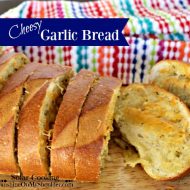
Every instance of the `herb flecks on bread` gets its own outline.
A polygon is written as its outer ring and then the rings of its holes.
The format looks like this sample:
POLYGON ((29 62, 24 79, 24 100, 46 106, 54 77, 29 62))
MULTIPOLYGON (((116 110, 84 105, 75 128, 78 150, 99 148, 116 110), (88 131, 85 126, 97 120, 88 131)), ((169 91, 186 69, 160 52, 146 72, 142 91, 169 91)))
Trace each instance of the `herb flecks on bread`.
POLYGON ((160 87, 165 89, 171 92, 177 96, 182 100, 190 107, 190 65, 186 63, 174 60, 163 60, 156 64, 152 69, 150 73, 150 77, 149 78, 151 83, 159 86, 160 87))
POLYGON ((20 53, 9 53, 11 54, 7 54, 0 56, 0 90, 2 89, 9 77, 13 74, 19 69, 23 67, 24 67, 24 65, 29 63, 29 60, 24 54, 20 53))
MULTIPOLYGON (((117 125, 125 139, 132 145, 135 147, 139 155, 139 159, 136 160, 136 164, 140 163, 149 176, 155 179, 162 180, 177 178, 189 170, 190 166, 190 157, 189 153, 190 143, 190 114, 188 108, 174 95, 156 86, 139 84, 132 84, 127 87, 124 87, 121 92, 121 95, 117 103, 115 118, 117 125)), ((134 160, 128 159, 128 164, 134 166, 134 160)))
POLYGON ((54 65, 38 65, 37 69, 33 73, 27 80, 24 86, 27 93, 26 92, 25 100, 19 115, 18 130, 18 162, 23 175, 28 176, 47 176, 49 173, 49 165, 48 134, 50 129, 51 131, 51 126, 54 122, 56 114, 64 92, 69 81, 73 74, 71 68, 54 65))
POLYGON ((27 79, 27 78, 36 68, 36 64, 29 64, 24 67, 20 69, 13 75, 8 79, 0 93, 0 147, 1 151, 0 152, 0 173, 3 174, 19 174, 20 172, 17 160, 17 132, 16 127, 18 123, 19 112, 23 103, 24 99, 24 84, 27 79))
POLYGON ((92 88, 86 100, 81 113, 79 120, 79 132, 77 138, 75 152, 75 162, 76 176, 76 180, 81 181, 98 181, 100 174, 101 168, 103 165, 105 157, 108 152, 108 142, 110 138, 110 133, 113 129, 112 128, 113 117, 115 105, 120 90, 121 82, 119 79, 108 77, 101 77, 97 82, 92 88))

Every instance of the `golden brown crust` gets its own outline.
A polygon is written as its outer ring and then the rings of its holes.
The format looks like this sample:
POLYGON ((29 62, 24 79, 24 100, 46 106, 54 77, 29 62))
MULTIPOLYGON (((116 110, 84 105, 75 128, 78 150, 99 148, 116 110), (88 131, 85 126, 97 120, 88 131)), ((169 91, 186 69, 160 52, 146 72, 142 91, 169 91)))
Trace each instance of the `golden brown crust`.
POLYGON ((26 82, 25 87, 28 93, 29 93, 27 97, 26 96, 26 100, 31 94, 35 93, 36 89, 42 85, 45 81, 51 80, 51 79, 56 77, 60 75, 65 75, 63 74, 69 75, 71 76, 73 72, 71 67, 64 67, 57 65, 48 65, 38 64, 37 68, 35 70, 31 76, 27 79, 27 84, 26 82))
POLYGON ((76 148, 75 155, 75 159, 76 159, 75 163, 76 171, 76 180, 79 181, 97 182, 99 178, 101 166, 100 155, 102 151, 104 136, 100 136, 99 138, 95 140, 90 142, 90 143, 76 148))
POLYGON ((17 164, 15 160, 14 154, 13 154, 15 150, 13 149, 15 148, 13 143, 8 143, 11 142, 12 142, 12 137, 14 133, 14 127, 11 127, 15 125, 14 117, 13 119, 13 117, 9 119, 9 120, 3 128, 0 128, 0 150, 1 148, 0 156, 0 173, 3 174, 15 174, 15 175, 19 174, 19 170, 17 166, 17 164))
POLYGON ((8 93, 9 93, 13 90, 14 90, 21 85, 24 84, 24 83, 31 74, 37 69, 38 65, 39 64, 33 63, 29 63, 31 64, 28 64, 24 67, 19 70, 13 75, 12 75, 6 83, 4 87, 1 91, 0 96, 1 97, 7 94, 8 93))
POLYGON ((182 65, 189 68, 189 63, 177 60, 164 59, 166 60, 162 60, 157 63, 158 64, 166 62, 170 63, 175 62, 178 64, 184 64, 182 65))
MULTIPOLYGON (((33 78, 37 79, 29 82, 35 81, 35 87, 34 85, 31 91, 33 92, 39 88, 45 80, 49 79, 53 76, 57 76, 58 75, 62 72, 62 73, 71 72, 71 68, 66 67, 59 67, 62 69, 52 69, 51 70, 52 66, 46 66, 49 67, 43 66, 39 65, 35 63, 29 63, 31 64, 27 64, 24 68, 19 69, 15 74, 10 77, 5 86, 2 90, 0 94, 0 118, 1 116, 0 125, 0 133, 2 134, 0 138, 0 146, 2 151, 0 153, 0 158, 1 162, 0 169, 0 173, 5 174, 18 174, 19 172, 17 166, 15 162, 14 151, 14 145, 15 141, 14 137, 15 125, 15 119, 14 121, 10 118, 15 118, 16 120, 16 115, 18 111, 18 109, 23 92, 23 88, 25 83, 28 78, 33 78), (34 71, 38 71, 38 74, 34 75, 35 77, 31 76, 36 72, 34 71), (42 78, 38 83, 37 77, 42 78), (3 159, 6 155, 8 159, 3 159), (49 71, 54 73, 47 73, 49 71), (14 133, 10 133, 11 130, 14 133), (7 147, 11 147, 9 148, 7 150, 7 147), (11 170, 11 173, 7 173, 10 172, 11 170), (12 122, 10 122, 11 119, 12 122), (40 74, 41 71, 41 76, 40 74), (43 73, 46 72, 45 74, 43 73), (5 132, 8 131, 10 132, 5 132)), ((29 118, 31 118, 31 115, 28 115, 29 118)))
POLYGON ((94 81, 97 77, 97 75, 89 71, 83 70, 79 72, 79 74, 75 76, 73 80, 70 82, 66 92, 63 98, 63 101, 60 107, 56 120, 54 127, 54 130, 51 151, 51 168, 53 176, 58 176, 65 179, 74 179, 75 177, 74 159, 73 155, 78 128, 78 120, 83 104, 90 89, 94 81))
POLYGON ((7 54, 4 54, 4 55, 0 57, 0 89, 2 89, 5 84, 5 83, 11 75, 15 73, 18 69, 22 68, 25 64, 29 63, 29 61, 27 57, 24 54, 20 53, 11 53, 7 54))
MULTIPOLYGON (((80 116, 79 123, 79 133, 77 139, 76 147, 75 152, 75 162, 76 176, 76 180, 81 181, 97 181, 99 177, 100 172, 101 160, 101 154, 103 149, 104 139, 105 136, 109 135, 110 129, 111 131, 109 124, 107 124, 107 119, 111 101, 114 94, 115 90, 120 88, 121 84, 121 81, 115 78, 107 77, 102 77, 97 84, 93 87, 86 100, 80 116)), ((113 117, 112 114, 109 116, 113 117)))
POLYGON ((38 148, 39 140, 39 119, 40 109, 42 102, 44 98, 47 87, 42 87, 46 84, 54 78, 61 75, 65 75, 69 77, 73 74, 71 67, 65 67, 54 65, 38 65, 36 69, 33 73, 27 80, 25 87, 27 92, 27 96, 26 96, 24 105, 21 111, 19 121, 19 128, 18 132, 19 136, 18 141, 18 153, 19 163, 21 170, 23 174, 29 176, 34 175, 38 175, 44 176, 48 174, 47 170, 44 168, 39 152, 39 146, 38 148), (28 141, 28 151, 30 154, 26 154, 26 147, 27 141, 28 141), (27 133, 28 130, 34 131, 31 134, 27 133), (31 141, 27 140, 29 139, 34 139, 31 141), (30 122, 31 124, 26 125, 30 122), (32 114, 32 119, 30 118, 32 114))
POLYGON ((1 163, 0 166, 0 173, 3 174, 18 174, 19 172, 18 168, 17 167, 14 155, 14 140, 15 122, 16 106, 18 106, 18 103, 20 99, 22 92, 22 87, 17 89, 13 92, 8 95, 10 96, 5 96, 1 98, 0 105, 0 113, 1 119, 0 132, 1 136, 0 137, 0 149, 1 147, 0 156, 1 163), (10 100, 14 100, 15 101, 10 101, 10 100))
POLYGON ((168 178, 161 178, 157 181, 174 181, 182 178, 186 176, 190 173, 190 168, 188 168, 182 173, 181 173, 174 177, 168 178))
POLYGON ((39 121, 40 109, 42 105, 44 97, 45 97, 47 88, 48 88, 49 82, 45 82, 40 88, 33 96, 29 98, 29 99, 25 105, 22 109, 19 115, 19 122, 18 143, 18 157, 19 165, 22 171, 23 175, 28 176, 34 175, 39 176, 44 176, 48 174, 46 170, 43 166, 40 155, 38 146, 39 142, 39 121))
POLYGON ((149 79, 150 83, 157 85, 162 88, 163 88, 179 97, 189 108, 190 106, 190 65, 186 63, 180 61, 174 60, 164 60, 159 62, 151 68, 149 79))
POLYGON ((43 84, 44 80, 53 78, 54 77, 68 72, 72 72, 70 67, 65 67, 54 65, 49 65, 33 63, 29 63, 31 64, 28 64, 24 67, 19 70, 13 75, 12 75, 6 83, 4 87, 1 91, 0 96, 1 97, 5 95, 13 90, 26 82, 26 79, 29 83, 29 81, 33 82, 31 81, 37 80, 36 83, 38 83, 43 84), (42 79, 41 81, 39 80, 42 79))
POLYGON ((80 130, 78 138, 77 146, 82 146, 88 144, 102 136, 106 133, 107 129, 106 127, 107 127, 104 123, 105 118, 109 107, 108 106, 114 93, 115 89, 120 87, 122 82, 118 79, 109 77, 101 77, 98 83, 93 87, 86 100, 80 116, 80 122, 79 126, 80 130), (85 135, 89 133, 85 132, 90 131, 91 131, 90 135, 85 135), (98 129, 97 131, 97 127, 99 127, 98 129))
POLYGON ((11 76, 2 90, 0 96, 0 118, 1 116, 0 125, 0 149, 1 147, 0 156, 1 163, 0 168, 0 173, 5 174, 18 174, 19 172, 15 159, 14 154, 14 142, 15 120, 17 111, 19 104, 23 91, 23 85, 29 75, 33 70, 33 69, 32 65, 28 64, 23 68, 18 71, 18 72, 11 76))
POLYGON ((33 80, 41 78, 47 79, 51 79, 57 76, 61 75, 65 73, 72 72, 72 71, 71 67, 65 66, 64 67, 59 65, 50 65, 42 64, 38 64, 37 68, 33 74, 33 76, 32 74, 28 80, 33 80))

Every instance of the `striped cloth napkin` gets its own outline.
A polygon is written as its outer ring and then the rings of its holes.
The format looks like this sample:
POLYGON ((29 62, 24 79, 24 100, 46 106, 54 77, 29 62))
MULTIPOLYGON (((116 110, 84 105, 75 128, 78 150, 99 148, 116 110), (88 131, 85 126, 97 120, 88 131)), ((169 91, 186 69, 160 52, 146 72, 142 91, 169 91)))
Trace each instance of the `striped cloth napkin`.
POLYGON ((50 46, 46 47, 40 46, 26 47, 20 46, 15 48, 16 51, 21 51, 27 54, 32 62, 45 62, 49 64, 63 64, 71 66, 77 71, 83 68, 98 72, 102 75, 114 76, 122 79, 124 84, 128 84, 134 82, 147 82, 149 69, 159 60, 168 59, 172 59, 181 60, 186 62, 190 62, 190 0, 99 0, 99 1, 79 3, 80 2, 66 1, 25 1, 17 7, 7 12, 0 17, 4 18, 8 18, 12 17, 17 18, 117 18, 117 17, 130 19, 124 30, 124 32, 126 39, 130 45, 130 47, 122 47, 118 46, 110 47, 106 46, 100 47, 90 47, 86 46, 74 47, 67 46, 61 47, 50 46))

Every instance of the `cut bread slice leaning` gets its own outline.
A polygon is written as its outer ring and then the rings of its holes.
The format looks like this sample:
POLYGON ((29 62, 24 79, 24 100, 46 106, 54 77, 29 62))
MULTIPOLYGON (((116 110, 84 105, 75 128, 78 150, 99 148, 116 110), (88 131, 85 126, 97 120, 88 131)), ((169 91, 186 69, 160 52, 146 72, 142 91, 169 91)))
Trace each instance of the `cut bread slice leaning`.
POLYGON ((24 84, 28 77, 36 68, 36 64, 29 64, 22 68, 9 78, 9 79, 5 84, 4 88, 1 90, 0 97, 0 151, 0 174, 19 174, 19 168, 17 164, 17 159, 16 152, 15 148, 17 147, 16 136, 15 132, 16 134, 15 128, 18 121, 18 116, 19 110, 23 102, 24 90, 24 84))
POLYGON ((53 137, 51 147, 51 174, 60 178, 65 179, 75 179, 76 174, 75 169, 75 165, 74 150, 76 143, 76 139, 78 132, 78 122, 79 116, 81 112, 82 107, 89 92, 91 87, 98 76, 94 73, 86 70, 81 70, 71 81, 68 86, 62 102, 57 115, 53 131, 53 137))
POLYGON ((40 65, 35 72, 30 76, 25 84, 26 94, 25 101, 22 108, 20 112, 18 126, 18 161, 22 174, 26 176, 45 176, 49 174, 49 167, 48 134, 51 126, 54 122, 55 118, 60 102, 62 99, 62 93, 64 93, 67 85, 69 81, 73 74, 71 67, 65 67, 54 65, 40 65))
POLYGON ((8 54, 4 54, 0 56, 0 90, 1 90, 8 79, 11 75, 15 73, 18 69, 22 67, 26 64, 29 63, 29 60, 24 54, 20 53, 10 53, 8 54))
POLYGON ((116 126, 119 128, 124 139, 136 148, 138 155, 134 157, 135 151, 129 153, 128 156, 133 156, 134 160, 127 158, 127 164, 133 166, 138 163, 142 165, 147 174, 153 178, 159 180, 166 180, 178 178, 188 172, 190 165, 190 156, 189 152, 190 146, 190 113, 188 109, 179 99, 179 98, 168 92, 158 87, 150 85, 132 84, 127 87, 124 87, 121 92, 121 95, 117 103, 115 116, 116 126))
POLYGON ((92 88, 88 95, 81 112, 79 120, 79 129, 77 137, 76 142, 74 153, 75 162, 76 178, 77 181, 85 181, 94 182, 98 181, 101 169, 103 166, 104 159, 108 152, 108 142, 110 138, 110 133, 112 130, 112 124, 115 105, 119 92, 121 84, 121 81, 118 79, 110 77, 101 77, 92 88))
POLYGON ((182 100, 190 107, 190 65, 186 63, 178 61, 172 60, 163 60, 156 64, 151 70, 149 79, 152 84, 155 84, 162 88, 163 88, 171 92, 177 96, 182 100))

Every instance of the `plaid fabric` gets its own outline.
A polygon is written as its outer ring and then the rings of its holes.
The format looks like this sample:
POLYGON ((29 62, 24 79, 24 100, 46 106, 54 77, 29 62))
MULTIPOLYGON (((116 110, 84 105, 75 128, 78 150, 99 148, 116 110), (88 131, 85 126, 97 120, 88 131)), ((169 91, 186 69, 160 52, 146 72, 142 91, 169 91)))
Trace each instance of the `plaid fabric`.
POLYGON ((72 66, 77 71, 83 68, 99 72, 102 75, 106 75, 115 76, 123 80, 124 84, 135 82, 147 82, 148 73, 152 65, 163 59, 175 59, 190 62, 190 0, 99 0, 101 1, 78 3, 79 2, 59 1, 51 1, 47 2, 39 1, 31 1, 22 3, 17 7, 5 13, 2 17, 37 18, 110 18, 125 17, 130 18, 128 23, 124 30, 126 38, 130 45, 130 47, 89 47, 85 46, 79 47, 71 47, 67 46, 63 47, 55 47, 51 46, 45 47, 15 47, 15 51, 23 51, 30 57, 31 61, 40 62, 46 62, 49 64, 63 64, 72 66))

